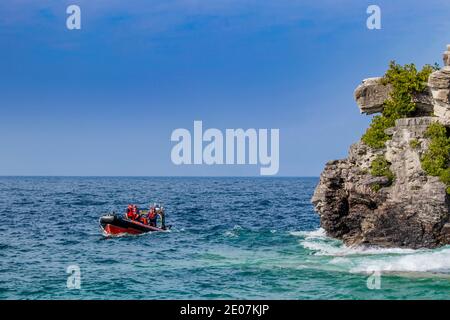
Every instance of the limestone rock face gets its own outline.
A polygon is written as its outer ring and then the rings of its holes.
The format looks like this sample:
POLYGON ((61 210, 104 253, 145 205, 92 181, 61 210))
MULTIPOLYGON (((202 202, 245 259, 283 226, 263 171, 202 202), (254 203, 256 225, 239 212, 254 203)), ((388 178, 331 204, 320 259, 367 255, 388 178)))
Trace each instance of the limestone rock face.
MULTIPOLYGON (((393 138, 386 143, 385 149, 372 149, 361 142, 351 145, 347 159, 330 161, 326 165, 312 199, 313 204, 321 219, 321 225, 326 231, 328 235, 342 240, 349 245, 365 244, 387 247, 430 248, 450 244, 450 198, 446 191, 446 186, 436 177, 428 176, 422 169, 420 159, 429 146, 429 141, 423 134, 430 124, 436 121, 446 124, 450 124, 449 101, 450 79, 450 67, 445 67, 429 76, 429 90, 416 99, 423 104, 422 111, 428 110, 429 116, 418 113, 414 118, 405 118, 397 120, 394 127, 386 130, 393 138), (390 169, 396 177, 392 183, 387 177, 373 177, 370 172, 371 163, 378 155, 382 155, 391 163, 390 169)), ((381 112, 384 100, 388 98, 390 88, 380 85, 376 77, 363 82, 356 90, 355 97, 361 111, 366 113, 381 112)))
MULTIPOLYGON (((383 111, 384 103, 389 97, 392 90, 392 85, 382 85, 380 76, 377 78, 369 78, 364 80, 356 89, 354 93, 354 96, 361 113, 370 114, 378 113, 383 111)), ((434 109, 431 92, 428 88, 424 93, 416 94, 414 95, 412 100, 417 104, 417 115, 427 115, 432 114, 434 109)))
POLYGON ((389 85, 386 86, 381 83, 381 78, 370 78, 363 80, 362 84, 357 87, 354 93, 355 100, 360 108, 361 113, 370 114, 381 112, 383 109, 383 104, 388 97, 392 89, 389 85))
POLYGON ((437 117, 439 117, 442 123, 446 125, 450 125, 450 66, 446 66, 440 70, 435 72, 430 76, 428 84, 433 99, 434 113, 437 117))
POLYGON ((444 52, 443 58, 444 62, 444 66, 450 66, 450 45, 447 45, 447 50, 448 51, 444 52))

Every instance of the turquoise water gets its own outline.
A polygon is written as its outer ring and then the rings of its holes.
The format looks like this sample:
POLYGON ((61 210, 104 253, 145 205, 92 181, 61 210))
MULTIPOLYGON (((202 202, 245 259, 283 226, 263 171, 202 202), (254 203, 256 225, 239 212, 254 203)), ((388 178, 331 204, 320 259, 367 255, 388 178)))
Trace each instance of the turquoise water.
POLYGON ((345 247, 341 242, 327 238, 319 226, 319 221, 309 201, 318 180, 314 178, 52 178, 41 177, 26 178, 0 177, 0 299, 9 299, 261 299, 450 299, 450 247, 433 250, 412 250, 345 247), (103 213, 113 210, 119 211, 130 202, 146 205, 149 201, 163 201, 167 211, 167 222, 174 227, 168 232, 105 239, 101 234, 97 220, 103 213), (80 267, 80 289, 68 289, 66 270, 71 264, 80 267), (380 289, 369 290, 367 282, 375 276, 371 270, 380 271, 380 289))

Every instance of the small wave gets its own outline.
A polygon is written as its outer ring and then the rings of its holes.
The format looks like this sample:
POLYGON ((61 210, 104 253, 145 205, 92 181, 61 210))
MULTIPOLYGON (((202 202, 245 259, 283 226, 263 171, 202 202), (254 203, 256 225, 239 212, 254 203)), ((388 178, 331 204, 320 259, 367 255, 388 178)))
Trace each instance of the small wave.
POLYGON ((13 248, 13 246, 8 244, 0 243, 0 250, 7 250, 5 249, 13 248))
POLYGON ((225 231, 224 234, 226 237, 230 237, 233 238, 239 237, 240 233, 244 230, 240 225, 234 225, 232 229, 230 230, 225 231))
POLYGON ((32 201, 22 200, 24 201, 18 201, 13 203, 13 205, 17 205, 21 206, 28 205, 32 205, 35 203, 32 201))
POLYGON ((69 204, 76 206, 99 206, 107 204, 107 202, 101 201, 82 200, 78 201, 75 201, 69 204))
POLYGON ((324 229, 323 228, 319 228, 319 229, 311 231, 293 231, 289 233, 290 235, 298 237, 313 238, 324 238, 326 237, 326 233, 324 229))
POLYGON ((226 237, 235 238, 239 236, 236 232, 232 231, 226 231, 224 234, 226 237))
POLYGON ((271 205, 271 201, 266 199, 264 200, 259 201, 259 202, 258 204, 262 206, 266 207, 271 205))

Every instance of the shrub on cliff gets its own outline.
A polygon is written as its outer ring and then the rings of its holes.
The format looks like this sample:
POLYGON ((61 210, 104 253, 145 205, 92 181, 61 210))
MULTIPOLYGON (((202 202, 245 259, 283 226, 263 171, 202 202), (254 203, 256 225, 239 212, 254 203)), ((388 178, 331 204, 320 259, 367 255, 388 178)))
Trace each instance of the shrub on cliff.
POLYGON ((420 141, 416 139, 411 139, 413 140, 410 140, 409 144, 412 149, 418 149, 421 145, 420 141))
POLYGON ((386 129, 395 125, 395 120, 413 115, 416 109, 416 105, 413 101, 413 94, 423 92, 427 86, 427 80, 431 73, 439 68, 437 65, 433 66, 429 65, 424 66, 419 72, 414 64, 409 64, 402 66, 392 61, 389 68, 381 81, 384 85, 391 84, 393 88, 389 99, 385 101, 382 114, 374 117, 371 125, 363 136, 362 141, 370 147, 379 149, 385 147, 385 142, 389 140, 390 136, 385 133, 386 129))
POLYGON ((428 149, 423 156, 421 160, 421 164, 423 169, 428 175, 440 177, 441 181, 447 185, 447 193, 450 193, 450 170, 449 166, 450 158, 450 138, 448 133, 446 127, 438 123, 432 123, 427 129, 424 136, 430 139, 430 143, 428 149))
POLYGON ((388 178, 390 184, 392 183, 395 177, 393 173, 390 169, 390 163, 386 160, 384 156, 380 155, 379 155, 372 161, 371 166, 371 170, 370 172, 372 176, 376 176, 379 177, 383 176, 388 178))
POLYGON ((362 137, 362 141, 367 145, 373 148, 378 149, 385 147, 385 142, 389 140, 390 136, 385 133, 386 129, 395 125, 395 119, 389 118, 382 115, 376 115, 372 120, 371 126, 367 129, 366 133, 362 137))
POLYGON ((447 185, 447 189, 446 189, 448 194, 450 194, 450 168, 447 168, 441 172, 440 177, 441 181, 447 185))

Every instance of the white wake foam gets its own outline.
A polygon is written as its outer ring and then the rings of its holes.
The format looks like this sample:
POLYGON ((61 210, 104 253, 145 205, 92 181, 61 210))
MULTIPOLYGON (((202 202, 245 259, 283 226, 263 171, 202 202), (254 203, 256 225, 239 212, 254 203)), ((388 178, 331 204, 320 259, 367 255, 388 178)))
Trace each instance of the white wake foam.
POLYGON ((395 248, 384 248, 364 246, 360 246, 350 247, 345 245, 340 241, 327 237, 323 229, 306 232, 302 231, 290 232, 290 234, 299 238, 300 245, 311 252, 314 256, 321 256, 327 259, 328 264, 334 265, 350 272, 361 273, 370 272, 370 270, 378 270, 384 272, 450 272, 450 246, 437 249, 425 249, 419 250, 395 248))
POLYGON ((387 257, 384 259, 380 259, 374 260, 368 259, 360 261, 357 265, 350 270, 352 272, 366 272, 371 269, 375 269, 386 272, 437 272, 450 273, 450 248, 447 247, 442 249, 432 250, 394 257, 387 257))

